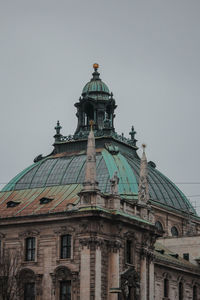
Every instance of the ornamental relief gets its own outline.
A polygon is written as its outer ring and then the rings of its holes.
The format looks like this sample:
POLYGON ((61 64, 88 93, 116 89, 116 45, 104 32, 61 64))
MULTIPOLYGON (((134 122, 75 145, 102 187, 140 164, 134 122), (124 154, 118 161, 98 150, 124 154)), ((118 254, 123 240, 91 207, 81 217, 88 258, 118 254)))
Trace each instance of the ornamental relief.
POLYGON ((39 235, 40 233, 40 231, 36 230, 29 230, 19 233, 19 237, 27 238, 28 237, 35 237, 39 235))
POLYGON ((1 232, 0 233, 0 239, 1 239, 5 238, 5 234, 1 232))
POLYGON ((75 228, 72 226, 69 225, 65 226, 60 226, 58 229, 54 230, 54 233, 58 235, 69 234, 73 234, 71 233, 75 232, 75 228))

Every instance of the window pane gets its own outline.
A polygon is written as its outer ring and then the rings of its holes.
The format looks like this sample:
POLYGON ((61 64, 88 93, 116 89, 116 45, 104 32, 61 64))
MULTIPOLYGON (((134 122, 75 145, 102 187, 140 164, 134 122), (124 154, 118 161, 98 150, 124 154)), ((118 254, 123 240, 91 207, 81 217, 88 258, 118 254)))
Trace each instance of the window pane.
POLYGON ((24 292, 24 300, 34 300, 35 298, 35 283, 25 283, 24 292))
POLYGON ((71 256, 71 235, 65 235, 61 236, 61 258, 65 259, 66 258, 70 258, 71 256))
POLYGON ((35 238, 33 237, 29 237, 31 238, 27 238, 26 241, 26 254, 25 256, 27 261, 34 261, 35 259, 35 238))
POLYGON ((71 300, 71 281, 61 281, 60 284, 60 300, 71 300))
POLYGON ((126 245, 126 262, 128 263, 132 263, 132 241, 131 240, 127 240, 126 245))

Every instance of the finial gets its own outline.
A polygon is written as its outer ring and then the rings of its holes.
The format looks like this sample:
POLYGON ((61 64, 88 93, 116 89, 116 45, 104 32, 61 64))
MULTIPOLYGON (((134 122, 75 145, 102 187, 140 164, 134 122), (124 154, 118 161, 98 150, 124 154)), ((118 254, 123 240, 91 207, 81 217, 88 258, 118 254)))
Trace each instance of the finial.
POLYGON ((99 64, 98 63, 94 63, 93 66, 94 70, 97 71, 99 67, 99 64))
POLYGON ((146 149, 147 145, 143 143, 142 146, 143 152, 145 152, 145 147, 146 149))
POLYGON ((62 136, 62 134, 60 132, 61 128, 62 128, 59 121, 57 121, 57 123, 55 127, 53 128, 56 130, 56 134, 55 135, 54 134, 55 142, 61 141, 60 140, 62 136))
POLYGON ((57 124, 54 129, 56 130, 56 134, 59 135, 60 135, 60 131, 62 128, 58 119, 57 124))
POLYGON ((93 130, 93 128, 94 124, 95 124, 93 120, 91 120, 89 121, 90 129, 93 130))

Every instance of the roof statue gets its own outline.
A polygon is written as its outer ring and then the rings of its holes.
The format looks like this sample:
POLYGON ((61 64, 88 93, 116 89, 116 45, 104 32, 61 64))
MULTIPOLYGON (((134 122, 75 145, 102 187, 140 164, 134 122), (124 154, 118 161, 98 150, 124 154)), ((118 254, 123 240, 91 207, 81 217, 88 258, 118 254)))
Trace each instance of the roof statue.
POLYGON ((118 190, 119 178, 117 174, 117 172, 115 172, 113 176, 110 180, 111 186, 111 194, 115 195, 118 194, 118 190))

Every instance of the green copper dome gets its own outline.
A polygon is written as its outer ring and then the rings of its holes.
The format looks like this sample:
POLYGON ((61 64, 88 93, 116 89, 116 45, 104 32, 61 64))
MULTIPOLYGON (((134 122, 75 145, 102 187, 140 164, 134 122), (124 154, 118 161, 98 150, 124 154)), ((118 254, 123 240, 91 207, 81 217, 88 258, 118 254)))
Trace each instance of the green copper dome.
MULTIPOLYGON (((58 186, 66 186, 70 189, 83 184, 85 173, 86 153, 80 153, 59 156, 55 155, 50 156, 32 165, 19 174, 14 178, 3 188, 2 192, 22 190, 20 191, 25 194, 27 189, 43 188, 55 186, 55 193, 58 186)), ((112 153, 109 145, 108 149, 101 147, 97 152, 96 158, 97 174, 97 178, 101 192, 106 193, 110 193, 110 180, 115 172, 117 172, 119 179, 119 193, 121 197, 133 200, 137 198, 138 192, 140 165, 140 159, 134 155, 129 154, 119 143, 119 148, 115 146, 117 153, 112 153)), ((171 208, 186 213, 190 211, 196 214, 194 209, 184 194, 179 190, 177 186, 173 183, 153 166, 148 163, 148 174, 150 198, 153 202, 165 207, 171 208)))
POLYGON ((109 88, 107 86, 103 81, 99 80, 92 80, 86 84, 83 89, 82 94, 86 94, 92 92, 99 92, 108 93, 109 95, 110 91, 109 93, 109 88))
POLYGON ((92 79, 85 85, 82 91, 82 95, 83 97, 88 96, 97 100, 108 100, 110 95, 110 92, 108 86, 99 78, 100 73, 98 73, 98 64, 94 64, 94 70, 92 79))

